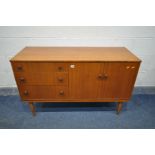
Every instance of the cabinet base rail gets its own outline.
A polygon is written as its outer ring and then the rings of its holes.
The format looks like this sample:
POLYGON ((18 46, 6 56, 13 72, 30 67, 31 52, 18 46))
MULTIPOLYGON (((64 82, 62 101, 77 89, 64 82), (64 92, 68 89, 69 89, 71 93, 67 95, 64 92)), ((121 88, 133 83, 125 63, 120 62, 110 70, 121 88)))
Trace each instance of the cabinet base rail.
MULTIPOLYGON (((36 116, 36 108, 34 104, 34 102, 28 102, 30 110, 31 111, 33 116, 36 116)), ((116 113, 119 114, 121 112, 123 104, 123 102, 118 102, 117 104, 116 113)))

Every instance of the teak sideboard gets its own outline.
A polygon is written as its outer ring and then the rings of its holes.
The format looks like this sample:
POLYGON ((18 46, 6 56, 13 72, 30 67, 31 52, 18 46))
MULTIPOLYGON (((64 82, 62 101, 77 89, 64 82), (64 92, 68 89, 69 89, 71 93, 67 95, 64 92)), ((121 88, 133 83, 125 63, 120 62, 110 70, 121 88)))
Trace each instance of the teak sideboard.
POLYGON ((14 75, 18 88, 21 99, 28 102, 33 115, 35 115, 35 109, 34 102, 101 102, 118 102, 117 107, 117 114, 121 111, 123 102, 126 102, 130 99, 132 92, 139 68, 141 60, 138 58, 127 49, 123 47, 26 47, 20 52, 16 55, 10 60, 12 67, 14 75))

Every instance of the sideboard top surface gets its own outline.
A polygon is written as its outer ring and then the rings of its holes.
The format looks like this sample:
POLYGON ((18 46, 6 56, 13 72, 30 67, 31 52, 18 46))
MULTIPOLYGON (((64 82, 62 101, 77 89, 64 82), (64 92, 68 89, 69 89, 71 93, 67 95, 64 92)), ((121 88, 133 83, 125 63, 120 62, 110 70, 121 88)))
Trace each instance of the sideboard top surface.
POLYGON ((122 47, 25 47, 25 48, 14 56, 10 61, 57 61, 87 61, 91 62, 96 61, 123 61, 121 62, 128 61, 142 61, 127 49, 128 48, 122 47))

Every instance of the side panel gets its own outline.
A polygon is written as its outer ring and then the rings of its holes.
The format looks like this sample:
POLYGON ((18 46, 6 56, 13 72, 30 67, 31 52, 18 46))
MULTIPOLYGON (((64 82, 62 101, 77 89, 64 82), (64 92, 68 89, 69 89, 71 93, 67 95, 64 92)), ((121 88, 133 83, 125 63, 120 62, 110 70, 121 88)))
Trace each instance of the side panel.
POLYGON ((140 66, 140 62, 134 62, 130 63, 126 62, 127 63, 124 63, 120 69, 120 73, 122 73, 121 76, 122 74, 120 84, 119 90, 120 88, 119 98, 128 99, 131 97, 133 88, 135 83, 138 72, 140 66))

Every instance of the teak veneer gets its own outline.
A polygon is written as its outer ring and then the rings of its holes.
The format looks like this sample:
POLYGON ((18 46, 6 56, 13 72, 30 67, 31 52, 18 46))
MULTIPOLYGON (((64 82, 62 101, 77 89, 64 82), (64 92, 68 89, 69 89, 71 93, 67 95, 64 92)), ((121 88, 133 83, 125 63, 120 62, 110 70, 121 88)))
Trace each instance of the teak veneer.
POLYGON ((122 102, 126 102, 130 99, 132 92, 139 68, 141 60, 138 58, 127 49, 123 47, 26 47, 20 52, 16 55, 10 60, 12 67, 14 75, 18 88, 21 99, 28 102, 33 115, 35 115, 35 111, 34 102, 118 102, 117 109, 118 114, 122 108, 122 102))

